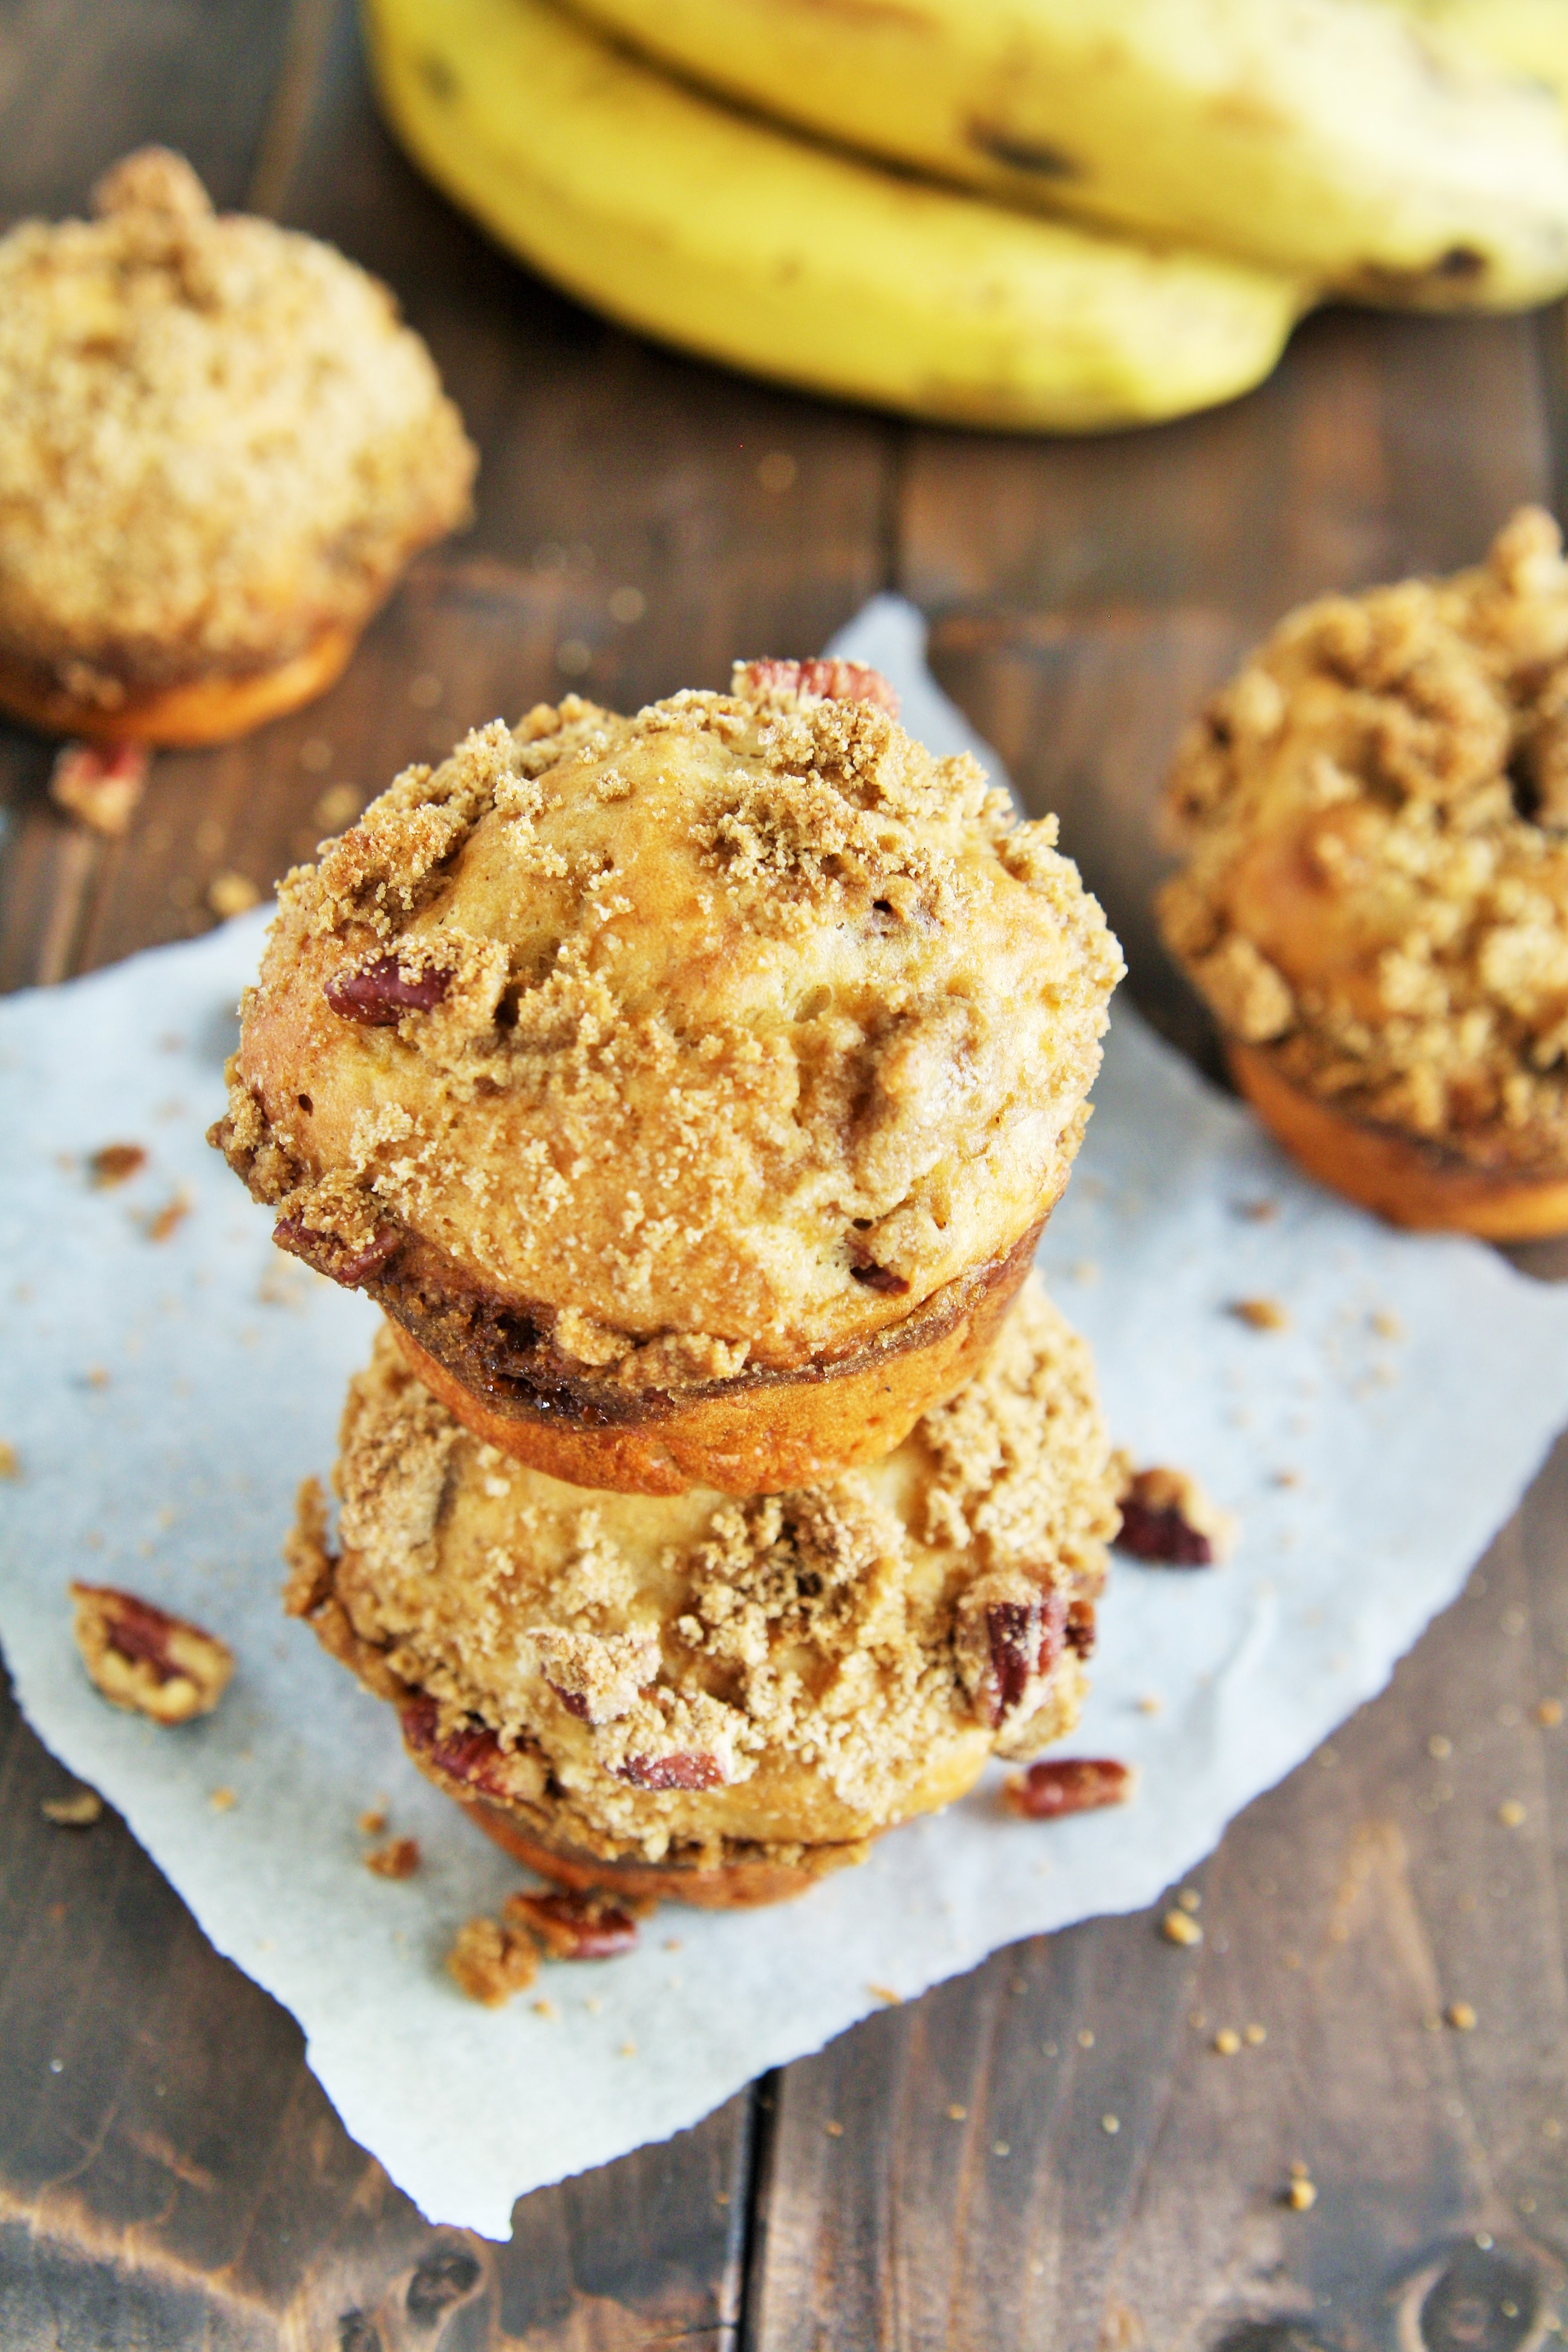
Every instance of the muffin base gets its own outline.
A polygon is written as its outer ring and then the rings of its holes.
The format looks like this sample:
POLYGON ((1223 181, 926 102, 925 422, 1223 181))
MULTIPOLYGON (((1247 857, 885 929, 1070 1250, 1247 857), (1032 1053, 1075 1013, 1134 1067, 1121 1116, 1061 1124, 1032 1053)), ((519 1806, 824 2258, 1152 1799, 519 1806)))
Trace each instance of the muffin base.
POLYGON ((1498 1242, 1547 1239, 1568 1234, 1568 1171, 1545 1175, 1478 1165, 1453 1150, 1352 1116, 1282 1078, 1268 1050, 1226 1040, 1226 1053, 1232 1077, 1265 1127, 1309 1175, 1396 1225, 1419 1230, 1455 1231, 1498 1242))
POLYGON ((335 623, 321 631, 302 653, 272 668, 235 676, 214 676, 130 696, 113 710, 75 698, 47 681, 37 670, 0 654, 0 710, 43 732, 110 743, 137 743, 163 748, 197 748, 233 740, 305 705, 330 688, 342 673, 357 644, 358 632, 335 623))
POLYGON ((752 1373, 684 1399, 653 1391, 645 1398, 615 1396, 616 1418, 554 1401, 546 1413, 527 1394, 476 1393, 457 1371, 437 1359, 392 1309, 395 1333, 415 1375, 452 1414, 495 1448, 569 1484, 630 1493, 673 1495, 701 1486, 735 1496, 784 1491, 881 1458, 899 1444, 922 1413, 951 1396, 980 1370, 1031 1265, 1043 1217, 1006 1254, 944 1286, 910 1317, 837 1361, 819 1360, 798 1371, 752 1373))
POLYGON ((568 1843, 547 1839, 521 1824, 505 1807, 466 1794, 455 1800, 487 1835, 520 1864, 568 1890, 618 1894, 638 1900, 675 1901, 703 1909, 756 1908, 797 1897, 826 1874, 865 1861, 872 1842, 773 1850, 762 1846, 728 1850, 719 1864, 652 1863, 603 1859, 568 1843))

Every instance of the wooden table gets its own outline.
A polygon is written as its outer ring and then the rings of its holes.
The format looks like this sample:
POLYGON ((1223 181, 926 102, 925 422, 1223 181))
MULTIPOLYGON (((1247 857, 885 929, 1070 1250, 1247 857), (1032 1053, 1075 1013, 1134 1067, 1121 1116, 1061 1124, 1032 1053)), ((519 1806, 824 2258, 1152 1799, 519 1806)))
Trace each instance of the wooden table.
MULTIPOLYGON (((1534 1712, 1568 1685, 1568 1444, 1561 1447, 1458 1601, 1334 1743, 1244 1814, 1198 1878, 1207 1941, 1185 1954, 1134 1916, 1029 1942, 762 2083, 680 2138, 519 2203, 507 2246, 428 2226, 343 2132, 305 2066, 294 2021, 219 1958, 119 1823, 64 1832, 38 1811, 66 1778, 9 1707, 0 1722, 0 2347, 195 2347, 626 2352, 670 2344, 791 2352, 1360 2348, 1510 2352, 1568 2320, 1567 1735, 1534 1712), (1309 2166, 1318 2201, 1296 2213, 1280 2198, 1293 2161, 1309 2166), (1215 2029, 1257 2022, 1268 2040, 1216 2056, 1215 2029), (1456 2000, 1479 2017, 1464 2034, 1438 2021, 1456 2000)), ((485 454, 478 527, 420 566, 331 698, 234 750, 162 759, 132 835, 110 846, 62 823, 45 800, 49 746, 1 735, 3 984, 48 981, 203 929, 218 871, 268 884, 316 841, 325 787, 370 792, 473 722, 574 686, 623 709, 683 684, 722 684, 732 654, 810 652, 874 590, 893 583, 927 608, 938 667, 1080 859, 1129 948, 1133 995, 1200 1055, 1204 1028, 1160 961, 1146 914, 1157 782, 1181 717, 1249 638, 1305 594, 1470 560, 1517 499, 1563 500, 1568 439, 1563 318, 1454 323, 1329 315, 1308 325, 1268 389, 1222 413, 1142 436, 1061 444, 923 430, 755 385, 646 346, 583 312, 497 253, 414 177, 372 112, 349 0, 3 0, 0 9, 0 213, 79 208, 97 171, 150 136, 184 147, 223 205, 247 205, 331 238, 388 278, 429 341, 485 454)))

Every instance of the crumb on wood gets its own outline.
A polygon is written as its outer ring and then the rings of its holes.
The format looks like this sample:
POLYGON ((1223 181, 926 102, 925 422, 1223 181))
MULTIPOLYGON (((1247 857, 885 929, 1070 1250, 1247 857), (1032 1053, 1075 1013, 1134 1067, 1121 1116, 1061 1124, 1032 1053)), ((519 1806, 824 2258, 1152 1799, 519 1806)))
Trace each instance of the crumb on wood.
POLYGON ((889 1986, 876 1982, 868 1982, 867 1990, 879 2001, 887 2006, 898 2006, 902 2004, 903 1996, 889 1986))
POLYGON ((1534 1719, 1541 1727, 1552 1728, 1559 1727, 1563 1719, 1563 1707, 1560 1701, 1549 1698, 1538 1703, 1534 1710, 1534 1719))
POLYGON ((40 1810, 44 1817, 56 1825, 75 1829, 89 1827, 100 1819, 104 1810, 102 1801, 96 1791, 87 1787, 79 1787, 65 1796, 42 1800, 40 1810))
POLYGON ((1242 2047, 1242 2038, 1234 2028, 1225 2027, 1218 2030, 1213 2039, 1212 2047, 1215 2053, 1226 2057, 1237 2054, 1242 2047))
POLYGON ((1466 2032, 1475 2030, 1479 2022, 1478 2013, 1472 2004, 1463 2000, 1449 2003, 1444 2012, 1446 2021, 1455 2031, 1466 2032))
POLYGON ((234 869, 223 869, 216 875, 208 887, 206 899, 210 910, 222 919, 231 919, 246 912, 259 904, 262 893, 258 886, 247 876, 234 869))
POLYGON ((64 745, 55 759, 48 789, 54 804, 104 838, 114 839, 124 836, 144 790, 150 761, 146 748, 136 745, 103 746, 74 742, 64 745))

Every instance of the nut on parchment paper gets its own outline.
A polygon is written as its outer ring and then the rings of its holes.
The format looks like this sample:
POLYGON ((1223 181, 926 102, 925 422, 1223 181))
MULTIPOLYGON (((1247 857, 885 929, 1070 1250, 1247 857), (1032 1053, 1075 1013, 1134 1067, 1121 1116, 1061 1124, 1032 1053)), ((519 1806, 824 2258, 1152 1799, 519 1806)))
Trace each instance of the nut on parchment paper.
POLYGON ((1225 1559, 1232 1549, 1237 1532, 1236 1517, 1212 1502, 1195 1477, 1182 1470, 1159 1465, 1136 1472, 1125 1454, 1115 1456, 1115 1465, 1123 1473, 1119 1503, 1122 1523, 1115 1542, 1116 1549, 1151 1564, 1184 1569, 1206 1567, 1225 1559))
POLYGON ((118 1588, 74 1582, 69 1586, 74 1604, 74 1633, 87 1672, 97 1688, 113 1703, 170 1726, 216 1708, 232 1675, 235 1659, 227 1645, 206 1631, 118 1588))

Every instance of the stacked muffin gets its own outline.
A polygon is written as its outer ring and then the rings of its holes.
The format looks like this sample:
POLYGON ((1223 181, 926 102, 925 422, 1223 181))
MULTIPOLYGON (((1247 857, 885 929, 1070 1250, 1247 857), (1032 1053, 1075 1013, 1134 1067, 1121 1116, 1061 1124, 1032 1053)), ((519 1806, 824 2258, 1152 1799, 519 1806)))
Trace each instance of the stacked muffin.
POLYGON ((400 1717, 414 1759, 511 1852, 557 1879, 723 1905, 772 1900, 862 1854, 881 1829, 961 1794, 993 1753, 1028 1756, 1073 1721, 1116 1505, 1088 1352, 1026 1275, 1081 1136, 1119 950, 1047 823, 1022 825, 969 759, 936 760, 904 733, 876 673, 832 663, 749 665, 727 694, 683 693, 625 720, 576 699, 471 734, 437 770, 410 769, 313 865, 288 877, 215 1139, 277 1221, 279 1244, 382 1305, 388 1323, 349 1396, 338 1466, 339 1549, 310 1488, 293 1542, 290 1605, 400 1717))

